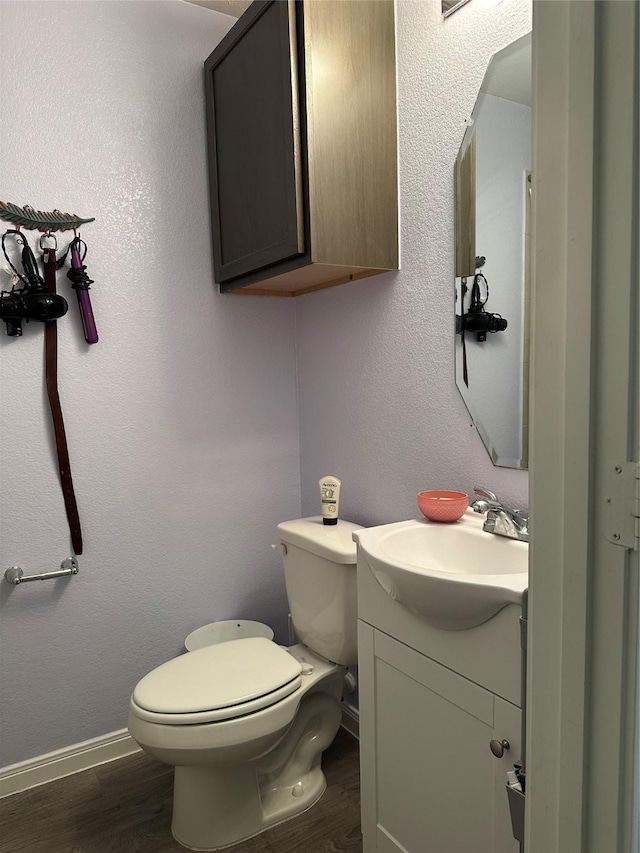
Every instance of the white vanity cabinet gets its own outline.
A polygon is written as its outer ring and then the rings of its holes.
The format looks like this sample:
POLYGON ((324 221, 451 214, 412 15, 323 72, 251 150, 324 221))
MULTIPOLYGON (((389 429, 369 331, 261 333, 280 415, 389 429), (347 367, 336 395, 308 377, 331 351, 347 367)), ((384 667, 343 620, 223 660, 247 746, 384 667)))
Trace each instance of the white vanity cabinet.
POLYGON ((484 624, 466 631, 444 631, 430 626, 393 600, 376 581, 360 551, 358 562, 360 732, 363 853, 518 853, 519 847, 512 834, 506 789, 506 773, 520 757, 520 672, 519 607, 511 605, 484 624), (491 741, 508 741, 509 747, 499 759, 490 750, 491 741))

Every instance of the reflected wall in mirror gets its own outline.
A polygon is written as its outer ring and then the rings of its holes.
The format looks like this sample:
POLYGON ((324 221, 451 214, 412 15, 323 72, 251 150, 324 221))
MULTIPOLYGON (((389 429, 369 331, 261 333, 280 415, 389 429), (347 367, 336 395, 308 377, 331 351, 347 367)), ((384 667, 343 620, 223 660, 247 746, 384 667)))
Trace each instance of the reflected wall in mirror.
POLYGON ((456 383, 494 465, 517 468, 528 468, 529 311, 531 184, 531 33, 494 55, 489 65, 456 161, 456 304, 456 383))

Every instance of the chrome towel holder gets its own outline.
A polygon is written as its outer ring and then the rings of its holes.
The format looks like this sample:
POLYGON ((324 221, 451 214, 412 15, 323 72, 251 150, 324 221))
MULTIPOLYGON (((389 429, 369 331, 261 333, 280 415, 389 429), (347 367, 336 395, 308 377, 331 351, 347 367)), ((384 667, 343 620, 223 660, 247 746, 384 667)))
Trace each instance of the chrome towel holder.
POLYGON ((70 576, 78 574, 78 563, 76 557, 68 557, 61 562, 60 570, 30 575, 25 575, 23 569, 19 566, 13 566, 6 570, 4 574, 5 581, 15 586, 32 581, 53 579, 57 578, 70 576))

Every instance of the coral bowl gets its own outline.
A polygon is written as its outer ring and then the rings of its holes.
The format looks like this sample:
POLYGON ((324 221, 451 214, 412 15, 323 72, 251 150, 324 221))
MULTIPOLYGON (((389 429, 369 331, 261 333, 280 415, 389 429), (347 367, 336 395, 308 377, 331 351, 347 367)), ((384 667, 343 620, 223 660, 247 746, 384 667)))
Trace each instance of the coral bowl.
POLYGON ((464 513, 468 506, 468 497, 466 493, 456 491, 436 490, 427 490, 419 493, 417 497, 418 506, 423 515, 430 520, 440 522, 453 522, 459 519, 464 513))

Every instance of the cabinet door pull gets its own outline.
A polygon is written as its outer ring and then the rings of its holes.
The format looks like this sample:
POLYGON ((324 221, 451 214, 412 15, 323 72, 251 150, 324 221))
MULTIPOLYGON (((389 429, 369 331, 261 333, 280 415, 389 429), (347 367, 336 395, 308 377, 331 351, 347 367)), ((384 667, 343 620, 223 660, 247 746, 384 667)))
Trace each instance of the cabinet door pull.
POLYGON ((502 758, 505 751, 510 749, 510 744, 508 740, 504 739, 500 741, 495 739, 492 739, 489 744, 491 751, 496 758, 502 758))

